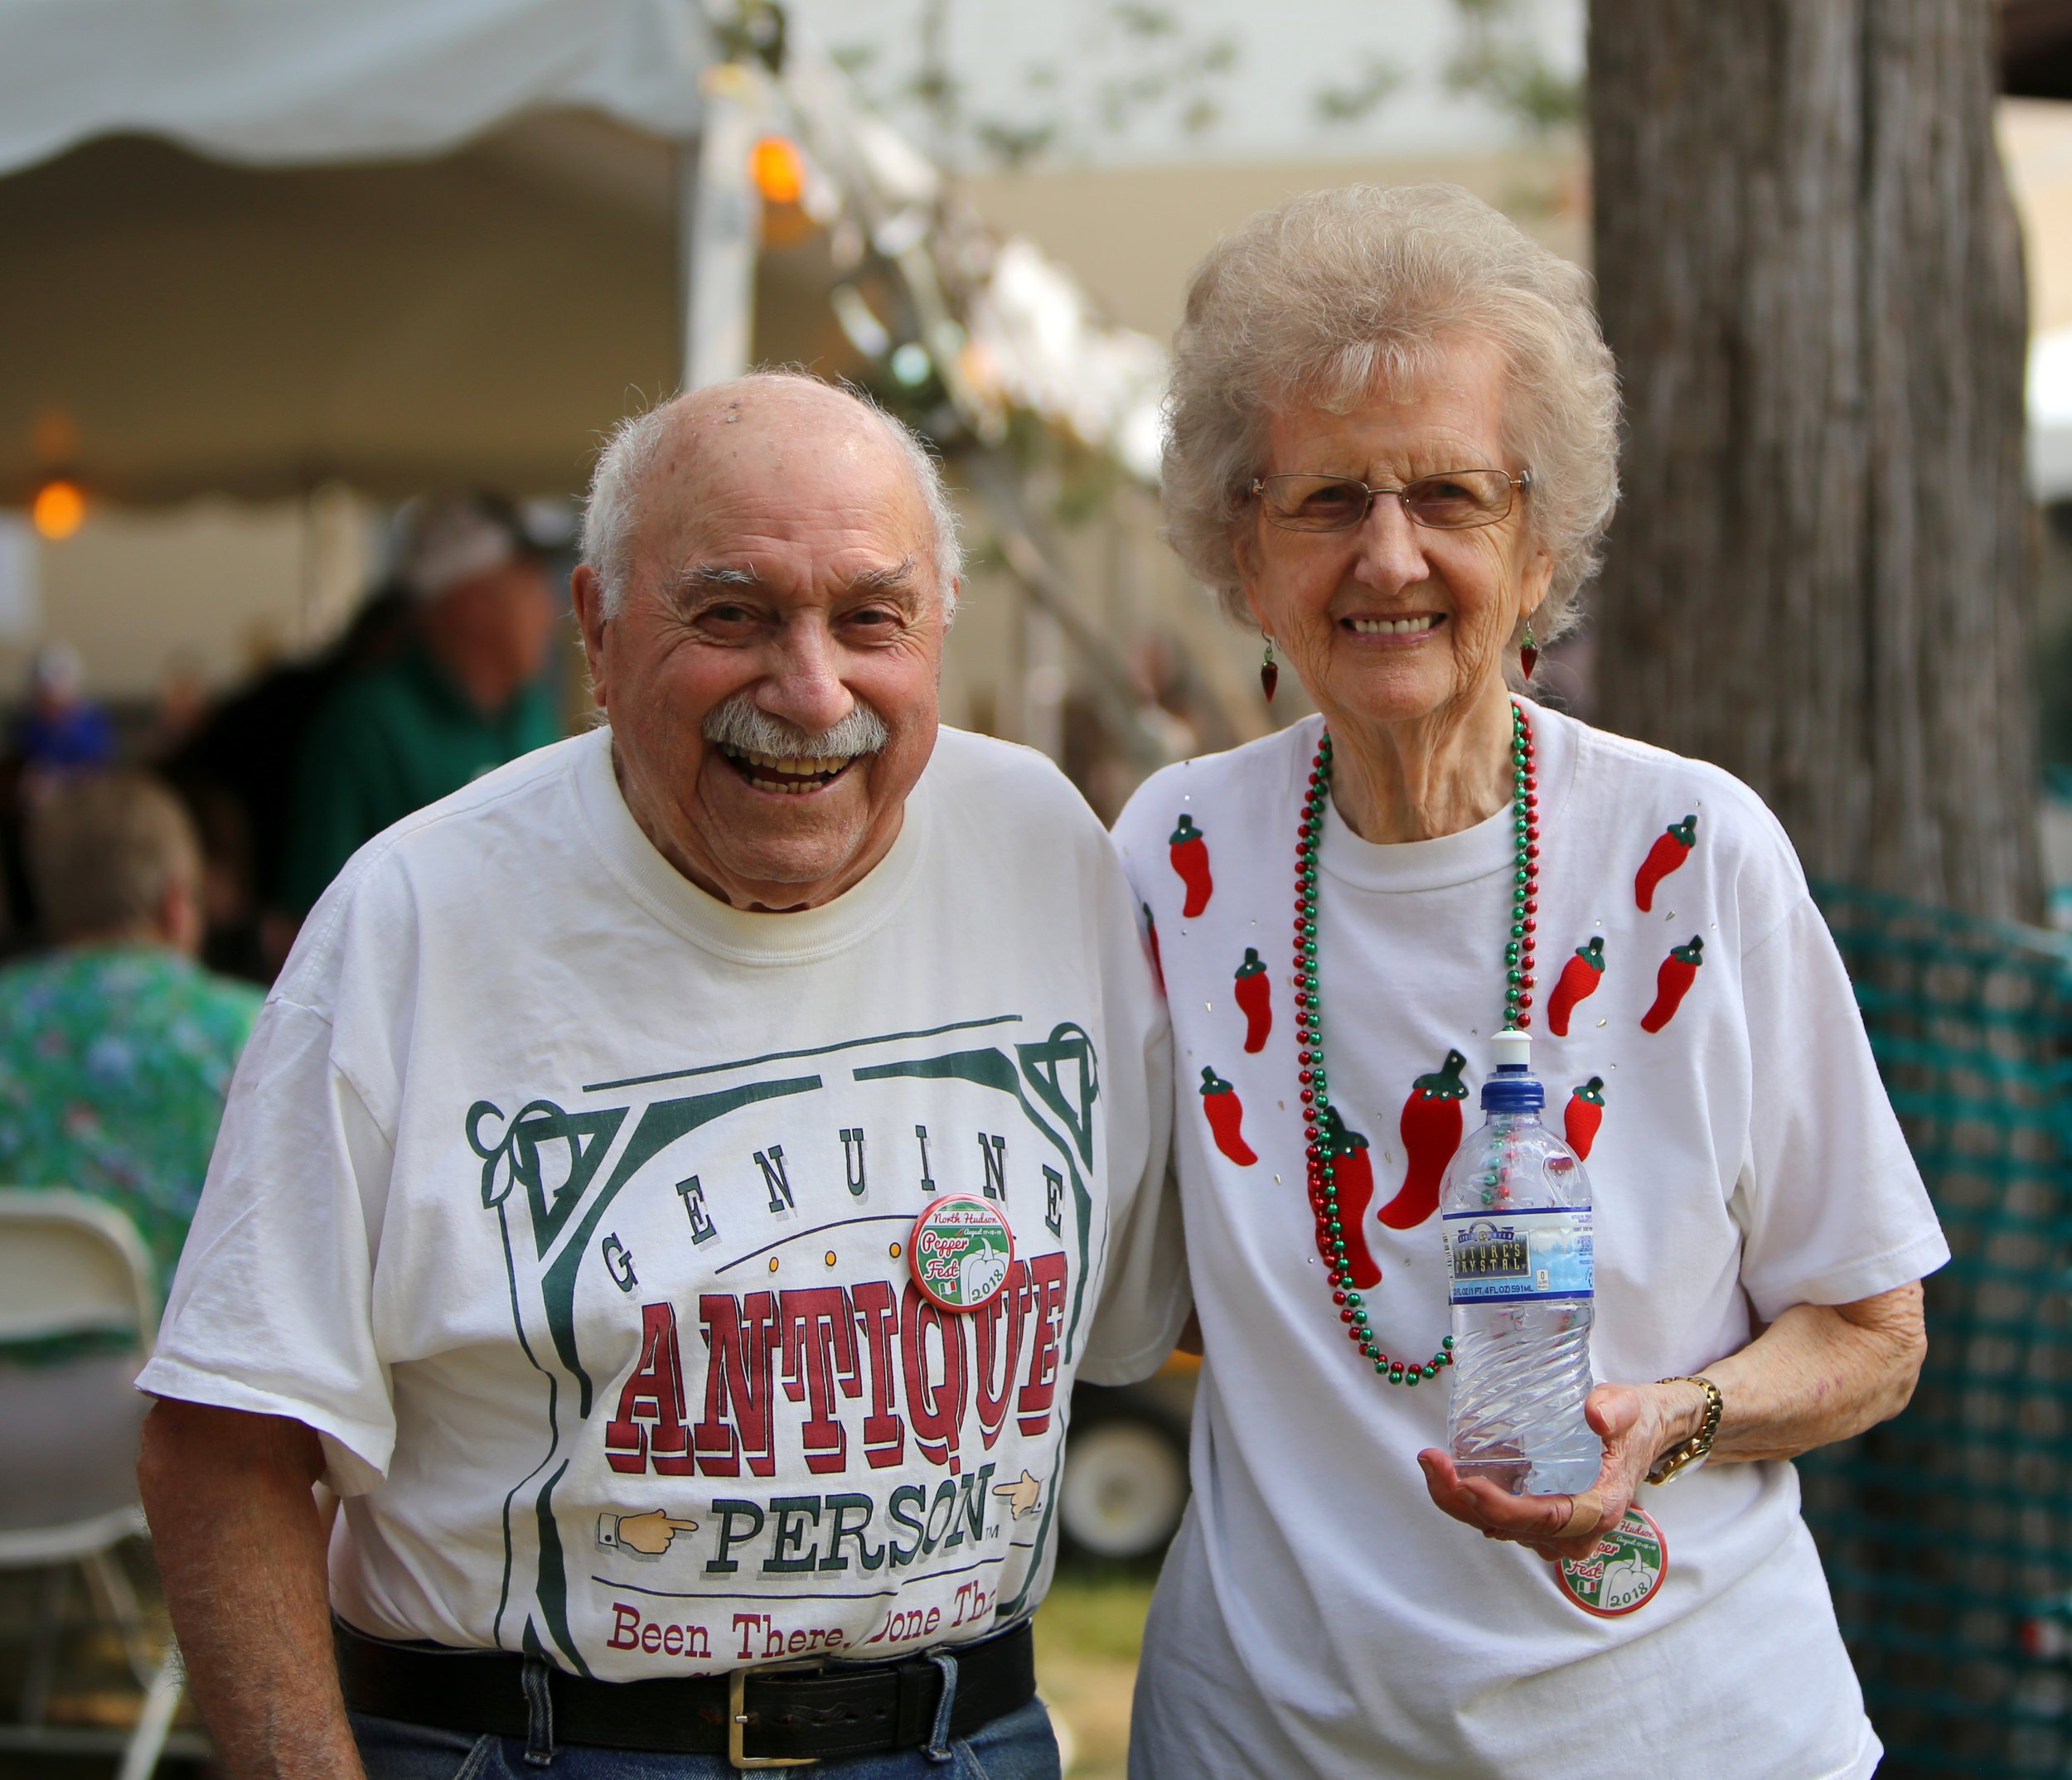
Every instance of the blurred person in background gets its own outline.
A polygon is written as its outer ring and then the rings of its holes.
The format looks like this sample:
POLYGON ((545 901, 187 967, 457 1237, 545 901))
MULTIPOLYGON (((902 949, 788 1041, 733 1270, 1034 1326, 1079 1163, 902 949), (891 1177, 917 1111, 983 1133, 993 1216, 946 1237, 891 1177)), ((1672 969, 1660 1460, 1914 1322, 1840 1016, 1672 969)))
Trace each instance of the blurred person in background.
POLYGON ((4 946, 9 952, 32 941, 39 912, 27 863, 23 825, 29 813, 68 776, 112 766, 118 742, 108 712, 85 694, 84 665, 75 648, 59 640, 43 646, 33 659, 27 681, 23 709, 9 730, 4 757, 0 757, 0 888, 5 903, 4 946))
POLYGON ((209 715, 211 706, 206 672, 196 652, 183 647, 169 653, 159 679, 148 747, 150 758, 161 758, 176 751, 196 733, 209 715))
POLYGON ((26 711, 17 724, 15 744, 25 779, 25 801, 33 803, 41 791, 68 773, 94 771, 113 764, 117 748, 114 727, 105 710, 85 695, 84 665, 77 651, 67 643, 55 641, 39 651, 31 668, 26 711))
POLYGON ((0 1183, 27 1187, 64 1186, 104 1200, 131 1218, 151 1255, 162 1295, 169 1284, 205 1177, 230 1078, 263 999, 253 987, 210 974, 194 960, 201 931, 200 847, 189 818, 169 790, 141 774, 73 776, 55 788, 29 817, 28 861, 49 949, 0 969, 0 1183))
POLYGON ((295 801, 297 770, 313 720, 337 688, 393 662, 414 636, 416 598, 404 584, 390 578, 370 590, 341 636, 312 657, 270 662, 215 704, 162 762, 160 770, 187 804, 202 839, 207 888, 203 958, 216 969, 270 984, 294 937, 297 919, 287 914, 283 884, 295 801))
POLYGON ((292 914, 306 912, 353 853, 383 829, 516 757, 558 738, 558 728, 542 676, 554 633, 557 605, 545 566, 513 510, 502 502, 480 495, 433 499, 408 517, 398 576, 417 600, 415 636, 390 663, 346 681, 326 700, 303 741, 279 894, 292 914))

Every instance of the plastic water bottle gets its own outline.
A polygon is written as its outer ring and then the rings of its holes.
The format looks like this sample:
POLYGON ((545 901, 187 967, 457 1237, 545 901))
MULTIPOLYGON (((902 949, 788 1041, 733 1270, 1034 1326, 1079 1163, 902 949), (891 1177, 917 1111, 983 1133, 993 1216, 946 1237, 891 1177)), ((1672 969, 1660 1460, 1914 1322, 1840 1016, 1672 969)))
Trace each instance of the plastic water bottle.
POLYGON ((1528 1035, 1505 1031, 1492 1040, 1498 1067, 1481 1088, 1485 1124, 1462 1144, 1449 1170, 1440 1203, 1451 1298, 1454 1347, 1449 1422, 1450 1451, 1462 1477, 1484 1475, 1513 1493, 1577 1493, 1593 1484, 1600 1469, 1602 1443, 1584 1420, 1584 1401, 1593 1386, 1588 1342, 1594 1315, 1594 1260, 1590 1187, 1581 1159, 1541 1119, 1544 1090, 1530 1071, 1528 1035))

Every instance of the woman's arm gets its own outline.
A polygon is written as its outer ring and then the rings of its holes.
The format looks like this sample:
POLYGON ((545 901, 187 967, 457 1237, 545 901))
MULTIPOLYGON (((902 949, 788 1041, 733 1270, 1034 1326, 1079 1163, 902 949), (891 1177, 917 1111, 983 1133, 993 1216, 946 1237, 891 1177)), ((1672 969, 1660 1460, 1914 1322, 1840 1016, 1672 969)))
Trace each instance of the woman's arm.
MULTIPOLYGON (((1922 1286, 1918 1280, 1848 1304, 1792 1306, 1743 1348, 1703 1369, 1721 1391, 1724 1408, 1708 1463, 1789 1458, 1821 1444, 1850 1437, 1899 1412, 1910 1398, 1925 1352, 1922 1286)), ((1658 1457, 1701 1430, 1706 1400, 1698 1386, 1677 1382, 1600 1385, 1587 1400, 1586 1416, 1605 1446, 1602 1470, 1593 1488, 1576 1496, 1511 1496, 1487 1478, 1460 1479, 1446 1453, 1431 1448, 1418 1455, 1432 1499, 1444 1511, 1492 1538, 1523 1543, 1547 1558, 1582 1559, 1619 1519, 1658 1457)))
MULTIPOLYGON (((1864 1299, 1837 1306, 1798 1305, 1785 1311, 1750 1344, 1706 1371, 1726 1401, 1709 1462, 1789 1458, 1823 1444, 1852 1436, 1899 1413, 1910 1399, 1926 1352, 1922 1284, 1918 1280, 1864 1299)), ((1695 1433, 1702 1420, 1703 1395, 1691 1385, 1670 1387, 1699 1400, 1678 1440, 1695 1433)))

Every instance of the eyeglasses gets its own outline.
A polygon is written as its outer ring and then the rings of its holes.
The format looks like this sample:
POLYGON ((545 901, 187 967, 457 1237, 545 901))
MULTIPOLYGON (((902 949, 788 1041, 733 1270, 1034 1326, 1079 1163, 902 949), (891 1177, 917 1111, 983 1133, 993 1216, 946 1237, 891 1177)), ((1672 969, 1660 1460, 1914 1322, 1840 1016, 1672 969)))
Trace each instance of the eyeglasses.
POLYGON ((1474 529, 1498 523, 1511 511, 1514 490, 1527 491, 1532 482, 1530 470, 1516 477, 1491 467, 1449 471, 1417 478, 1400 487, 1372 487, 1351 477, 1301 472, 1277 474, 1252 480, 1246 494, 1261 498, 1268 520, 1279 528, 1305 532, 1333 532, 1353 529, 1364 522, 1376 498, 1389 494, 1398 497, 1407 517, 1419 526, 1442 530, 1474 529))

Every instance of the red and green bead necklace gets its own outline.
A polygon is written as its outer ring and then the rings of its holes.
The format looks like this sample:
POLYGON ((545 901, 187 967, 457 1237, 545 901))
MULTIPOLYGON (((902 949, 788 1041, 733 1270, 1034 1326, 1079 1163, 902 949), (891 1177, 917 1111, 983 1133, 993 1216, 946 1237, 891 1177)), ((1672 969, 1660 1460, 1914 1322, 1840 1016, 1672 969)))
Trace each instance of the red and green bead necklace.
MULTIPOLYGON (((1372 1333, 1369 1312, 1351 1276, 1335 1176, 1336 1157, 1328 1134, 1329 1096, 1318 963, 1319 854, 1332 768, 1333 742, 1327 730, 1313 759, 1297 837, 1294 953, 1299 1079, 1305 1134, 1307 1186, 1333 1301, 1353 1342, 1385 1382, 1415 1386, 1452 1362, 1450 1335, 1425 1363, 1393 1358, 1381 1348, 1372 1333)), ((1505 951, 1504 1024, 1512 1030, 1526 1029, 1532 1006, 1539 850, 1534 742, 1523 709, 1513 703, 1511 756, 1514 851, 1512 913, 1505 951)))

